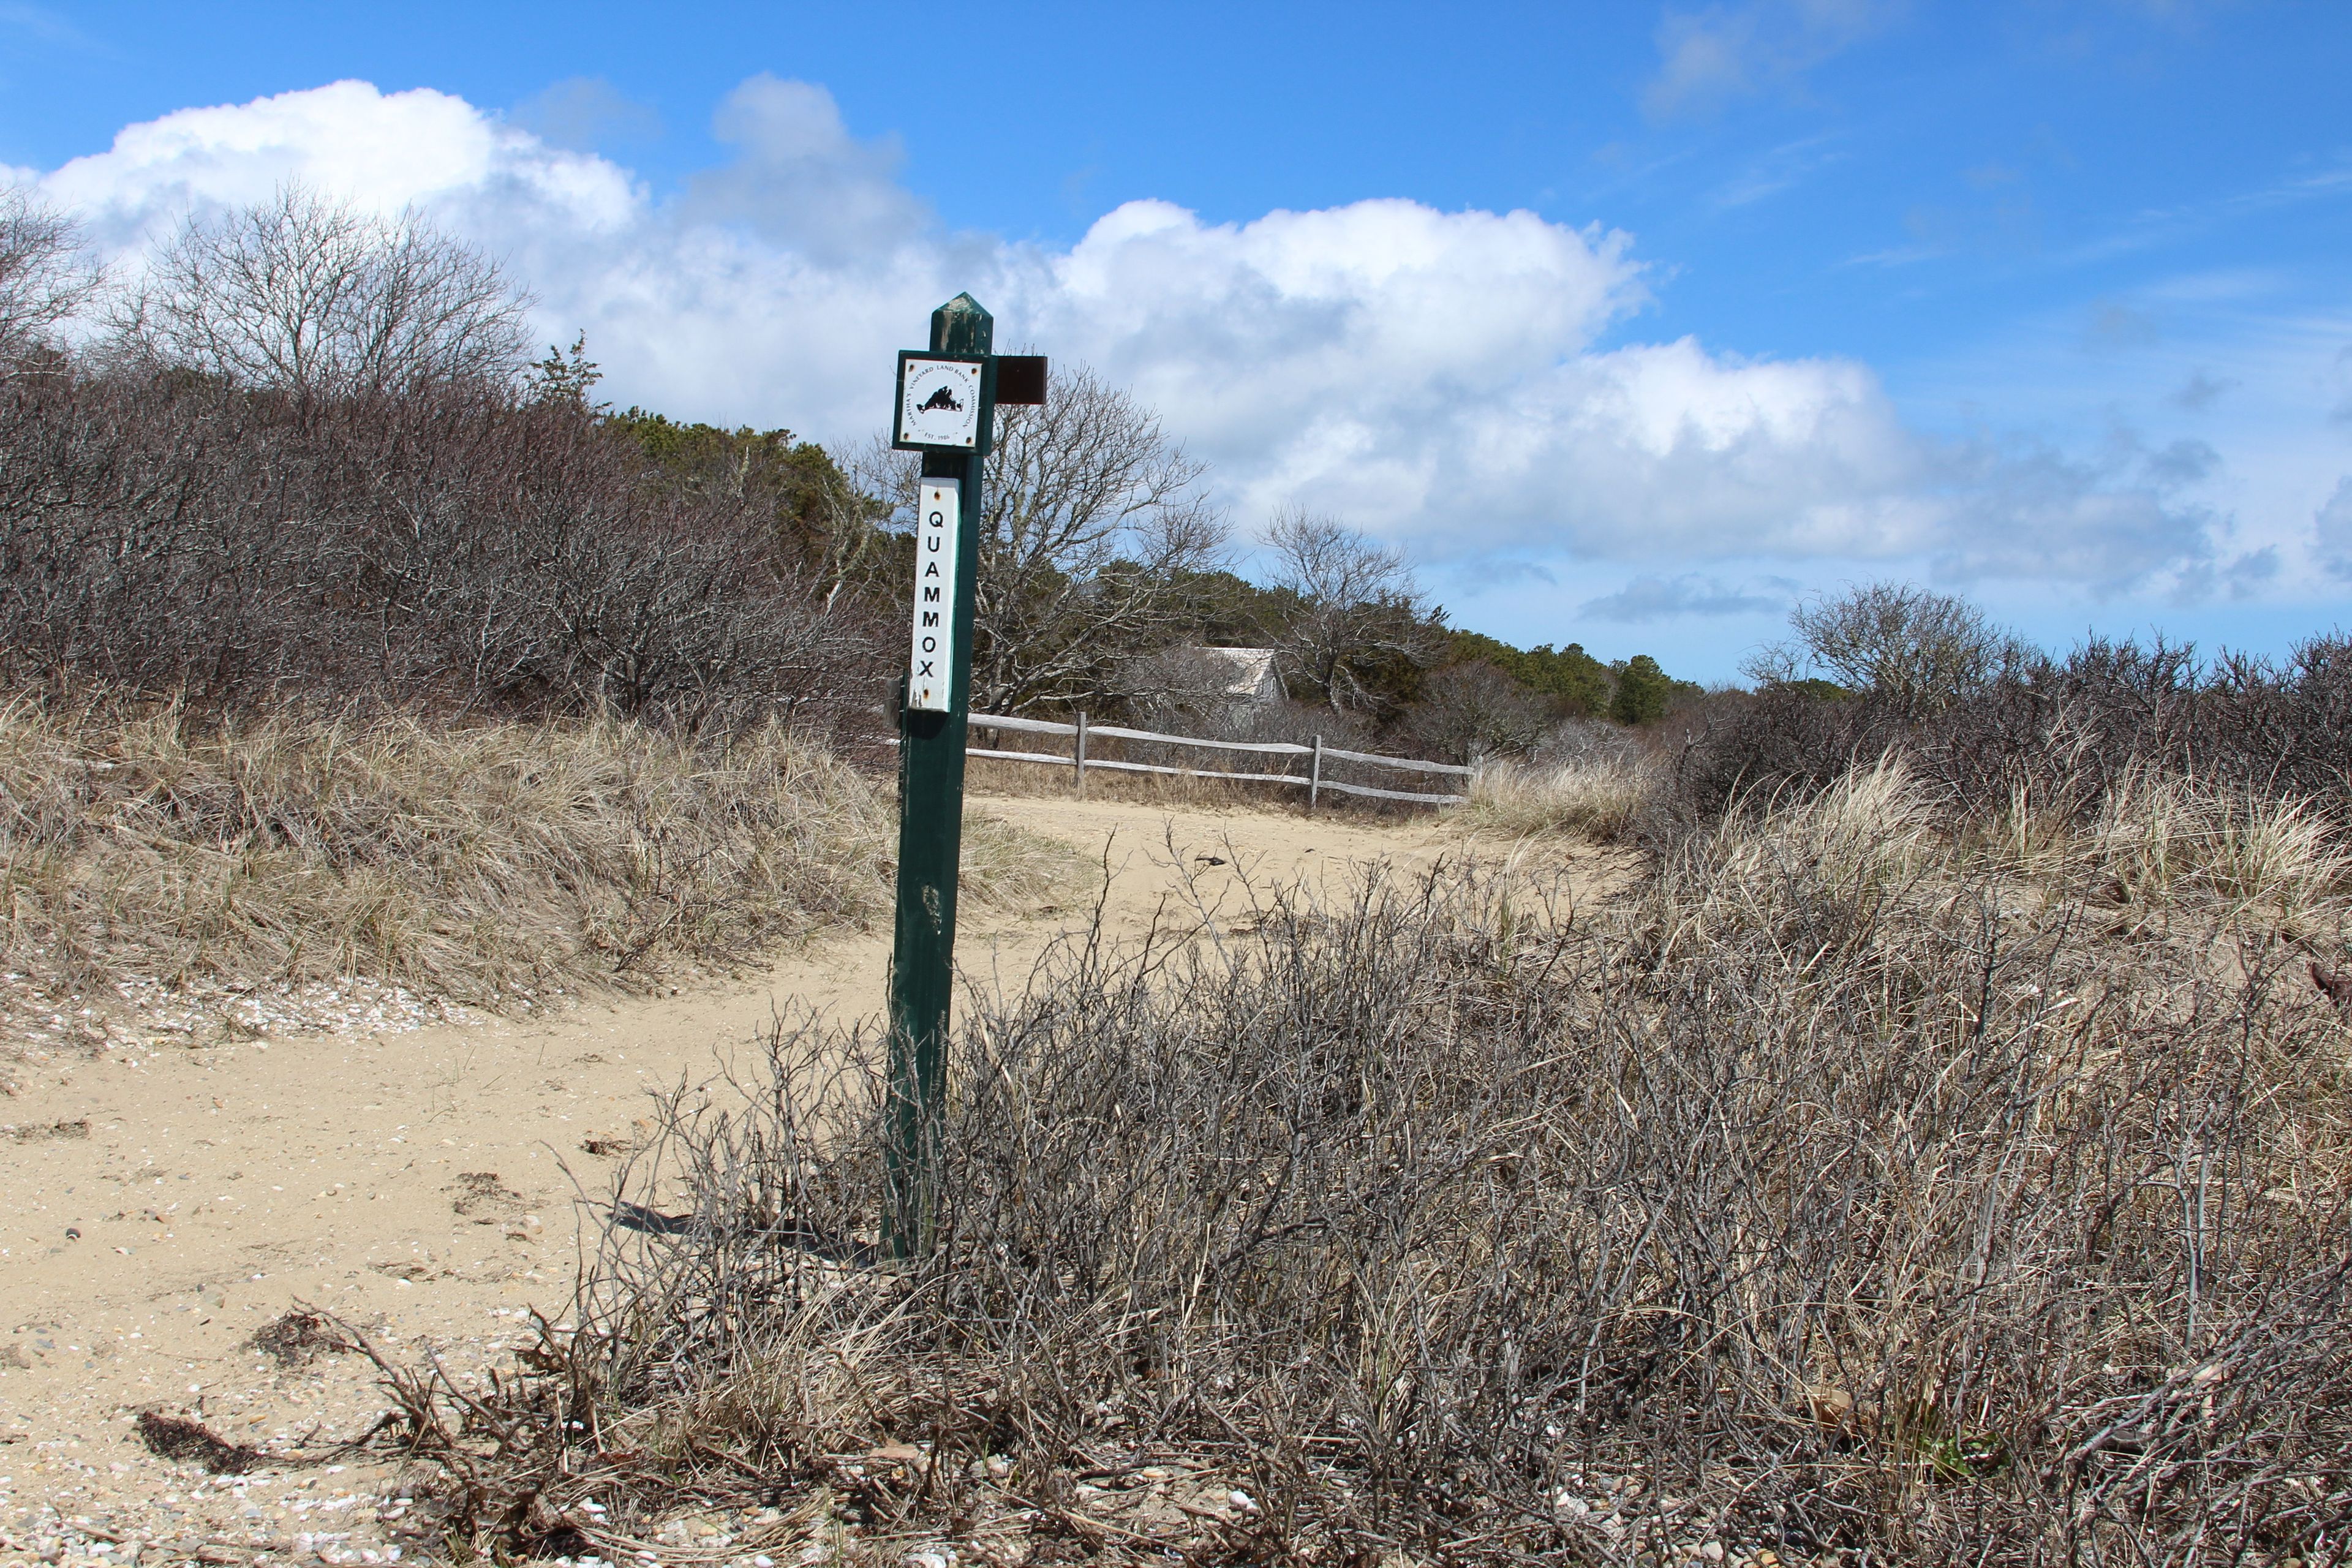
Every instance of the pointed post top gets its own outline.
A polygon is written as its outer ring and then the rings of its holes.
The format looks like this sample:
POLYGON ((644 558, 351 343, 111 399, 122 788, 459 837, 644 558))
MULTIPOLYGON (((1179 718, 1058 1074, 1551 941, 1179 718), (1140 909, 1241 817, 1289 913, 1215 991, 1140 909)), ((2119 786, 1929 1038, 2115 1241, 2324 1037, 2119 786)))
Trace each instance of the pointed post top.
POLYGON ((930 352, 945 353, 984 354, 992 352, 993 317, 965 291, 932 312, 930 352))

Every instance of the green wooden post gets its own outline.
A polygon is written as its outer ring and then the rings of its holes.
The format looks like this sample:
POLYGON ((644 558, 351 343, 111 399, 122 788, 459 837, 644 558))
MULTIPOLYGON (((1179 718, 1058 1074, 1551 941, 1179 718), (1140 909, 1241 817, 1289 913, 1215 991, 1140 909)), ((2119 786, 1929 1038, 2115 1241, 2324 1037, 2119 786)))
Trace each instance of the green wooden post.
MULTIPOLYGON (((944 1053, 950 1001, 970 695, 970 671, 983 457, 992 417, 993 375, 982 380, 978 448, 970 452, 925 450, 921 457, 923 477, 961 481, 948 711, 920 711, 901 703, 899 763, 900 823, 894 946, 889 980, 889 1150, 887 1250, 895 1258, 919 1256, 932 1247, 940 1131, 944 1108, 944 1053)), ((992 317, 966 293, 932 313, 930 353, 985 356, 992 353, 992 317)))

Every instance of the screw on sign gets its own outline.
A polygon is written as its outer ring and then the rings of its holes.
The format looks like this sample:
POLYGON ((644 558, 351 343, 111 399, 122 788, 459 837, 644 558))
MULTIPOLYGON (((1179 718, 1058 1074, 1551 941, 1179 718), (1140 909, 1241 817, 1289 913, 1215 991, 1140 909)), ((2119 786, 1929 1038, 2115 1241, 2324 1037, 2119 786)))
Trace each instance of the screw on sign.
POLYGON ((991 449, 995 406, 1045 402, 1045 359, 992 354, 992 317, 966 293, 932 314, 929 349, 899 353, 893 447, 921 453, 909 657, 899 718, 901 814, 893 955, 889 981, 891 1140, 887 1246, 893 1257, 912 1257, 931 1247, 961 843, 977 535, 984 458, 991 449))

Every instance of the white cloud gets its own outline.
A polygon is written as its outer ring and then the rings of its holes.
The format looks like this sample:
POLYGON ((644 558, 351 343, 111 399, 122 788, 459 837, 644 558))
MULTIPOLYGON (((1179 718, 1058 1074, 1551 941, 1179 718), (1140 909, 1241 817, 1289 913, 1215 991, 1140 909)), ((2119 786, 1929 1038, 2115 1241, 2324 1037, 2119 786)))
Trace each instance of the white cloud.
MULTIPOLYGON (((999 312, 1001 344, 1087 362, 1139 394, 1205 460, 1244 525, 1287 503, 1334 512, 1440 563, 1561 558, 1631 563, 1651 573, 1725 561, 1924 562, 1958 577, 2013 574, 2111 585, 2210 561, 2200 513, 2164 504, 2158 486, 2040 453, 1927 441, 1904 426, 1874 371, 1846 358, 1747 360, 1682 340, 1607 346, 1647 301, 1645 268, 1621 231, 1564 226, 1527 212, 1447 212, 1388 199, 1214 225, 1166 202, 1133 201, 1105 215, 1067 250, 950 232, 897 181, 896 142, 854 136, 823 88, 759 76, 728 97, 716 123, 733 157, 662 201, 613 160, 561 147, 449 94, 342 82, 233 106, 187 110, 121 132, 111 147, 39 178, 126 262, 187 211, 255 200, 295 178, 380 210, 412 205, 499 254, 537 295, 544 336, 561 342, 584 328, 611 395, 681 416, 793 427, 828 440, 858 440, 881 424, 895 348, 918 343, 930 308, 964 288, 999 312)), ((1820 0, 1797 12, 1822 37, 1849 36, 1878 12, 1820 0)))
POLYGON ((885 251, 918 237, 929 225, 926 208, 894 182, 901 156, 894 138, 863 144, 848 134, 832 96, 821 87, 761 73, 741 84, 725 99, 713 121, 717 140, 740 151, 736 163, 696 177, 677 216, 682 221, 742 225, 770 242, 831 266, 885 251))
POLYGON ((1955 452, 1941 477, 1952 500, 1947 527, 1927 548, 1938 574, 1953 582, 2055 580, 2084 586, 2105 596, 2124 593, 2169 572, 2200 583, 2213 553, 2214 516, 2200 505, 2170 499, 2168 487, 2141 476, 2147 466, 2137 447, 2106 461, 2092 462, 2046 446, 2018 447, 1988 442, 1955 452))
POLYGON ((1805 73, 1891 23, 1908 8, 1906 0, 1750 0, 1748 4, 1710 5, 1694 12, 1667 8, 1655 31, 1661 68, 1643 93, 1645 110, 1658 118, 1706 113, 1768 89, 1798 87, 1805 73))
POLYGON ((423 88, 387 95, 368 83, 349 80, 237 105, 185 110, 122 130, 108 152, 73 160, 40 182, 49 197, 83 214, 101 244, 127 249, 156 237, 188 211, 251 203, 265 198, 283 181, 299 179, 361 205, 390 212, 412 205, 438 213, 450 206, 482 213, 504 205, 515 219, 548 219, 587 233, 610 228, 632 216, 643 202, 622 170, 598 158, 552 148, 526 132, 502 124, 460 99, 423 88))
POLYGON ((1715 578, 1686 573, 1670 579, 1652 574, 1639 574, 1616 592, 1584 601, 1579 613, 1601 619, 1626 622, 1641 622, 1689 616, 1744 616, 1784 610, 1790 602, 1788 594, 1764 595, 1743 592, 1715 578))
POLYGON ((610 141, 641 140, 660 134, 662 121, 656 110, 625 96, 607 79, 590 77, 572 77, 556 82, 517 105, 510 112, 511 121, 556 147, 586 152, 610 141))
POLYGON ((2314 519, 2318 552, 2329 571, 2340 577, 2352 578, 2352 474, 2340 479, 2327 500, 2318 509, 2314 519))

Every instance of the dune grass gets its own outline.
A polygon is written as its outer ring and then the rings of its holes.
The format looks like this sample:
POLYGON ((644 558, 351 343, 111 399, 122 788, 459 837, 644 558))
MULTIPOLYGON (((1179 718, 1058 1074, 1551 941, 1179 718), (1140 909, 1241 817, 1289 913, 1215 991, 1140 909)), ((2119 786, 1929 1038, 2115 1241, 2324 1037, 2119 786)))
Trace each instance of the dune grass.
POLYGON ((1600 757, 1553 763, 1500 761, 1488 763, 1474 779, 1464 820, 1474 827, 1522 836, 1566 833, 1606 843, 1625 837, 1657 790, 1653 768, 1632 757, 1600 757))
MULTIPOLYGON (((201 719, 176 706, 18 698, 0 708, 0 946, 11 969, 75 990, 133 976, 177 984, 209 975, 266 984, 363 976, 450 1000, 491 1006, 553 986, 633 988, 679 961, 726 965, 822 929, 864 927, 887 912, 896 818, 887 790, 814 742, 772 724, 713 742, 608 719, 443 724, 401 713, 201 719)), ((966 895, 978 903, 1033 901, 1076 861, 1058 846, 982 817, 971 829, 966 895)))

